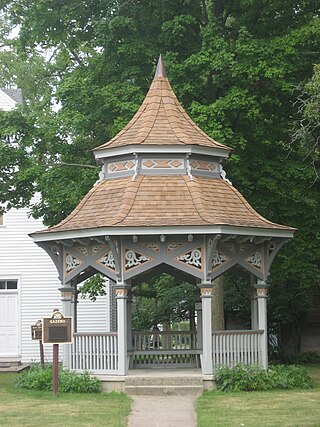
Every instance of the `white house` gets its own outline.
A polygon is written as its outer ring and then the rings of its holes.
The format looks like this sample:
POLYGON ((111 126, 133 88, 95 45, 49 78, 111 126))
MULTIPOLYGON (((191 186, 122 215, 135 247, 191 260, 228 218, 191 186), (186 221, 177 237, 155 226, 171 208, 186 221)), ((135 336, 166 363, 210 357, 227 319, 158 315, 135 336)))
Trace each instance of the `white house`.
MULTIPOLYGON (((26 363, 39 360, 39 342, 31 340, 31 325, 35 324, 37 320, 51 315, 53 309, 61 307, 60 294, 58 290, 61 284, 57 276, 57 271, 50 257, 40 248, 34 244, 29 234, 37 230, 41 230, 45 228, 41 220, 32 218, 28 209, 12 209, 0 217, 0 364, 18 362, 26 363)), ((78 330, 82 332, 99 331, 103 332, 112 330, 109 317, 110 307, 109 292, 107 296, 99 297, 95 303, 88 300, 80 300, 78 304, 78 330)), ((22 103, 21 91, 17 89, 0 89, 0 108, 7 111, 22 103)), ((51 346, 47 345, 45 349, 45 360, 51 360, 51 346)))

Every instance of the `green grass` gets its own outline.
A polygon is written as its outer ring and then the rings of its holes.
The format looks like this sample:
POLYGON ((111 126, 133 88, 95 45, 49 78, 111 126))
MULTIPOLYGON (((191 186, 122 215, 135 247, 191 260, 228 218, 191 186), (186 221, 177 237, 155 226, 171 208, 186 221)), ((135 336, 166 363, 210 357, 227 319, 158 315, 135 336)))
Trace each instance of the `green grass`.
POLYGON ((61 393, 56 399, 50 392, 23 390, 18 390, 13 387, 13 383, 17 374, 2 373, 0 376, 0 426, 8 426, 12 427, 29 426, 35 427, 40 426, 57 426, 61 427, 78 426, 94 426, 123 427, 127 425, 127 417, 130 411, 130 400, 124 393, 78 394, 71 394, 61 393))
POLYGON ((309 390, 301 390, 258 392, 240 392, 226 393, 218 391, 212 391, 204 393, 197 401, 196 408, 198 427, 255 427, 259 426, 264 427, 320 427, 320 365, 313 365, 308 367, 314 383, 314 388, 309 390))

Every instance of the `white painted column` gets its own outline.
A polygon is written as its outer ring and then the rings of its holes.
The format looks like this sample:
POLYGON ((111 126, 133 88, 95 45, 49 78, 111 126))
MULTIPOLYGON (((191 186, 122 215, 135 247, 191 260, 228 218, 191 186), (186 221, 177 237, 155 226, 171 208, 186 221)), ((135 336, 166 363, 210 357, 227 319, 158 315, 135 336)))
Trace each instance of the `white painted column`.
POLYGON ((132 293, 130 289, 128 293, 127 306, 127 349, 128 351, 132 351, 132 293))
POLYGON ((212 374, 213 370, 212 337, 212 286, 211 282, 203 282, 199 285, 200 291, 200 296, 202 303, 202 329, 203 351, 201 360, 202 366, 202 374, 212 374))
POLYGON ((127 353, 127 302, 128 286, 124 283, 117 283, 116 288, 117 314, 117 328, 118 350, 118 375, 126 375, 128 370, 127 353))
POLYGON ((255 288, 251 288, 250 290, 251 310, 251 328, 252 330, 256 330, 259 329, 258 326, 258 302, 256 294, 256 290, 255 288))
POLYGON ((268 368, 268 345, 267 322, 267 286, 264 281, 258 280, 256 286, 258 309, 258 329, 263 331, 261 337, 261 363, 263 368, 266 369, 268 368))
POLYGON ((197 349, 202 349, 203 343, 203 329, 202 310, 202 302, 200 303, 195 303, 195 308, 197 315, 197 349))
MULTIPOLYGON (((62 312, 65 317, 73 317, 73 313, 74 309, 73 304, 75 289, 68 284, 65 286, 59 289, 61 293, 62 308, 62 312)), ((63 357, 63 367, 67 369, 71 369, 71 344, 63 344, 63 349, 62 353, 63 357)), ((72 322, 72 335, 73 333, 73 320, 72 322)))

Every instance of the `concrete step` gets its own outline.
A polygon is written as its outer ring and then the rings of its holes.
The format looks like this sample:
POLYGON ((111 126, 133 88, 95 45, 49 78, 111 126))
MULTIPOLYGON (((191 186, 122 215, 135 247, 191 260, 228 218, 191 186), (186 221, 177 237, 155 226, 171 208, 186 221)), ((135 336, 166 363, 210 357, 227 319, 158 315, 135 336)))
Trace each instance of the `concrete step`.
POLYGON ((0 359, 0 366, 1 368, 14 367, 22 365, 20 360, 16 360, 0 359))
POLYGON ((203 386, 203 380, 202 376, 192 376, 188 377, 176 376, 162 376, 164 377, 156 376, 132 376, 130 375, 125 378, 125 386, 203 386))
POLYGON ((195 385, 176 385, 172 386, 168 385, 154 385, 132 386, 128 386, 126 384, 123 391, 129 395, 141 395, 164 396, 173 396, 196 395, 200 395, 203 391, 203 386, 195 385))

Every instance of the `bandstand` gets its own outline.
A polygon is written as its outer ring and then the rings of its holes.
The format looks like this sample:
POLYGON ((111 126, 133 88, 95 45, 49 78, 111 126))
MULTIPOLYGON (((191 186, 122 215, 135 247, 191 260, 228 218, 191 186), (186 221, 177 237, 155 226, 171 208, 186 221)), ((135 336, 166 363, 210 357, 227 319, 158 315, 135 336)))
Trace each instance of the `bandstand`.
POLYGON ((213 374, 217 365, 232 365, 239 362, 250 364, 260 363, 266 369, 268 365, 267 319, 267 278, 271 264, 279 250, 294 235, 294 229, 268 221, 256 212, 226 178, 222 165, 232 149, 217 142, 204 133, 191 119, 179 103, 168 81, 163 63, 160 56, 154 79, 143 103, 128 125, 108 142, 93 150, 96 160, 101 167, 100 179, 69 216, 59 224, 43 231, 32 234, 33 240, 49 254, 56 266, 62 285, 60 289, 65 315, 76 316, 74 300, 78 285, 98 271, 115 283, 117 330, 113 332, 85 334, 74 331, 74 345, 64 348, 64 365, 75 370, 88 370, 94 373, 116 376, 126 376, 129 368, 138 366, 141 361, 150 368, 171 363, 175 366, 200 367, 203 375, 213 374), (147 332, 131 331, 131 289, 143 280, 164 272, 176 276, 194 285, 199 293, 197 332, 147 332), (212 331, 212 295, 213 281, 235 265, 239 265, 256 277, 252 287, 252 323, 250 331, 212 331))

